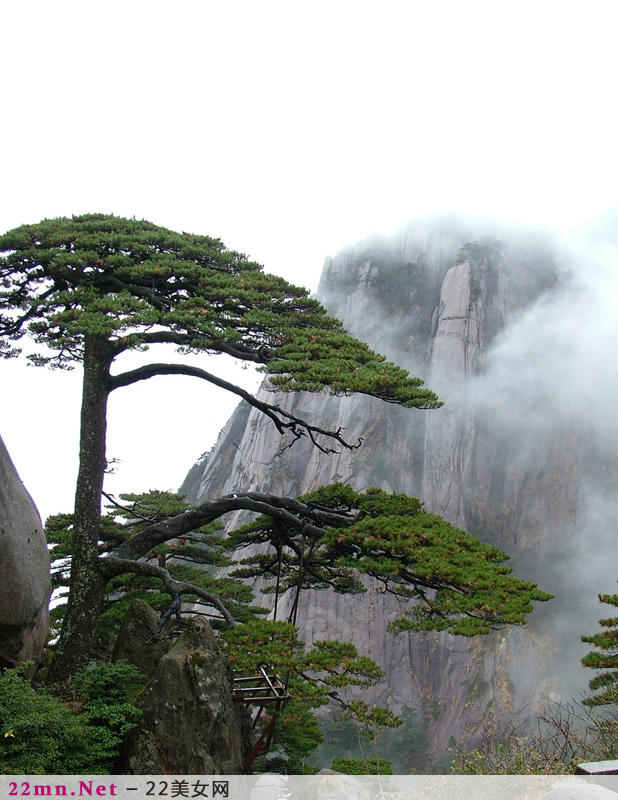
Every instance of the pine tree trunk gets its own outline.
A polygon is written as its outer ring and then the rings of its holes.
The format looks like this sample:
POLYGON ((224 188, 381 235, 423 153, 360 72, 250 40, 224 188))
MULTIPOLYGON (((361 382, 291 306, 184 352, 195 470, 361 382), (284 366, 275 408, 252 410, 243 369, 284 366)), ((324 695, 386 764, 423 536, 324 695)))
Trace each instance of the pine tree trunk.
POLYGON ((62 629, 49 675, 49 680, 55 682, 63 681, 87 664, 104 596, 105 581, 99 569, 98 548, 101 506, 101 496, 106 465, 106 417, 109 392, 109 371, 112 358, 107 339, 92 335, 85 338, 83 389, 81 415, 79 469, 76 487, 69 598, 62 629))

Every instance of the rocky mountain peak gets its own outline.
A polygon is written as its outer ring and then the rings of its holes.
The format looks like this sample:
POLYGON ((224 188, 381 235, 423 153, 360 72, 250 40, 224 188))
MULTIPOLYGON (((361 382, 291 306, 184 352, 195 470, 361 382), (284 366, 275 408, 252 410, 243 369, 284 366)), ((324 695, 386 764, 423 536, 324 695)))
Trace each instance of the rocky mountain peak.
POLYGON ((536 612, 528 629, 508 630, 470 641, 439 634, 393 636, 384 629, 396 610, 387 597, 372 589, 354 601, 319 591, 308 597, 298 623, 306 640, 327 636, 349 640, 383 667, 389 677, 372 699, 414 709, 424 721, 430 756, 439 760, 450 739, 458 740, 490 718, 531 720, 549 695, 562 692, 568 701, 587 678, 577 675, 580 684, 562 681, 555 666, 565 647, 573 664, 571 679, 578 669, 577 641, 596 617, 596 586, 589 585, 598 561, 582 568, 581 539, 591 531, 585 482, 592 480, 603 494, 608 470, 616 476, 616 463, 600 463, 585 415, 576 422, 539 406, 534 394, 535 381, 552 397, 552 387, 544 377, 547 355, 533 335, 543 317, 575 303, 569 291, 573 262, 550 236, 536 232, 505 230, 457 220, 436 220, 408 226, 391 238, 371 238, 326 260, 318 295, 331 313, 341 319, 349 331, 421 377, 446 401, 443 409, 414 413, 364 397, 334 398, 324 393, 287 396, 282 402, 290 411, 365 440, 361 450, 326 456, 302 440, 281 454, 281 440, 268 421, 242 403, 230 419, 209 457, 191 472, 182 488, 192 501, 239 489, 301 493, 339 479, 362 491, 372 485, 421 497, 427 509, 512 554, 519 573, 558 595, 550 609, 536 612), (574 554, 579 554, 579 576, 566 587, 561 575, 574 554), (581 632, 561 618, 563 607, 581 610, 581 632))

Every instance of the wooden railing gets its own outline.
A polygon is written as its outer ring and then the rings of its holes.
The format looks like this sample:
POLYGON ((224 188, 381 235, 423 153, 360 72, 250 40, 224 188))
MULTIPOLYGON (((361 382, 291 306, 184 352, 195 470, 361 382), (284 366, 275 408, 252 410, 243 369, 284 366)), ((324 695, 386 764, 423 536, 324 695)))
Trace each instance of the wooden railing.
POLYGON ((252 727, 256 729, 261 719, 264 726, 260 735, 247 757, 244 770, 248 771, 256 758, 261 755, 265 755, 269 750, 277 718, 284 706, 291 697, 279 676, 274 673, 269 674, 264 667, 260 667, 258 675, 240 676, 235 676, 233 683, 233 698, 235 702, 242 703, 246 706, 254 706, 255 710, 252 719, 252 727), (263 714, 266 708, 270 710, 268 714, 263 714))

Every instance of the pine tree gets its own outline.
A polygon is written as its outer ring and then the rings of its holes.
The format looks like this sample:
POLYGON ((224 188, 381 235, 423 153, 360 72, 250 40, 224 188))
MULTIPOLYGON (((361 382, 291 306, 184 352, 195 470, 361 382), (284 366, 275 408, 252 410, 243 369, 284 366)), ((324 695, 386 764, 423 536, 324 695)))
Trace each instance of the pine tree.
MULTIPOLYGON (((188 582, 202 590, 201 596, 185 595, 184 601, 191 604, 192 612, 206 616, 214 627, 218 627, 223 618, 215 603, 222 602, 237 622, 249 621, 259 614, 266 614, 269 609, 252 606, 253 593, 249 585, 240 580, 219 574, 222 568, 234 563, 225 552, 220 523, 215 522, 195 530, 189 531, 180 538, 165 542, 144 553, 143 558, 165 569, 174 580, 188 582)), ((181 513, 190 508, 181 494, 152 490, 147 492, 121 494, 119 503, 108 495, 107 512, 101 517, 99 555, 106 558, 122 543, 153 523, 181 513)), ((145 602, 163 615, 170 605, 169 598, 162 586, 160 578, 140 573, 128 572, 113 575, 107 582, 96 632, 97 647, 107 648, 113 644, 123 619, 135 599, 145 602)), ((46 541, 52 546, 52 585, 56 602, 50 613, 54 633, 58 633, 65 615, 71 567, 74 519, 72 514, 58 514, 47 518, 45 525, 46 541)))
POLYGON ((9 358, 20 353, 15 343, 28 334, 40 348, 27 357, 35 364, 61 368, 83 367, 79 470, 75 498, 72 571, 68 606, 53 668, 55 677, 62 679, 85 664, 101 607, 105 584, 98 553, 101 495, 106 465, 106 422, 108 398, 113 391, 160 374, 189 374, 233 392, 268 416, 279 431, 309 437, 319 448, 332 450, 330 442, 349 447, 341 431, 322 430, 202 369, 180 364, 154 363, 113 375, 112 364, 123 352, 146 349, 153 344, 171 344, 183 353, 223 353, 257 365, 268 375, 273 388, 283 391, 330 389, 334 393, 361 392, 408 407, 433 408, 440 402, 422 383, 351 337, 305 291, 276 276, 265 274, 260 266, 213 238, 169 231, 148 222, 97 214, 47 220, 15 229, 0 237, 0 351, 9 358))
POLYGON ((210 524, 230 511, 247 510, 268 520, 264 527, 284 568, 288 588, 331 585, 339 591, 359 591, 358 572, 381 580, 402 599, 415 601, 400 628, 447 630, 468 635, 486 632, 494 624, 524 622, 532 601, 548 598, 534 586, 510 577, 501 552, 484 546, 434 516, 423 513, 417 500, 383 493, 357 495, 343 486, 329 487, 313 498, 299 499, 252 492, 231 494, 141 525, 102 554, 101 499, 106 462, 107 401, 112 392, 157 375, 190 375, 232 392, 267 416, 279 433, 308 438, 320 450, 332 453, 336 447, 357 448, 362 442, 347 442, 343 430, 327 430, 257 397, 203 369, 185 364, 151 363, 121 373, 112 370, 118 356, 129 351, 144 351, 154 344, 174 345, 180 353, 225 354, 257 366, 277 392, 330 390, 335 395, 362 393, 409 408, 433 409, 442 403, 415 378, 349 335, 304 289, 295 287, 209 237, 170 231, 147 222, 96 214, 25 225, 0 236, 0 353, 7 357, 19 355, 18 340, 28 335, 39 348, 27 356, 34 364, 69 370, 79 364, 83 369, 79 465, 74 512, 70 520, 71 566, 67 608, 49 677, 61 681, 87 663, 109 580, 129 574, 160 581, 177 604, 181 595, 196 596, 213 605, 230 628, 238 624, 239 609, 198 584, 145 557, 167 543, 210 524), (300 571, 291 563, 289 552, 304 560, 300 571))
MULTIPOLYGON (((582 665, 599 671, 598 675, 589 681, 589 687, 593 694, 583 700, 584 703, 591 706, 617 704, 618 700, 618 616, 599 620, 603 630, 591 636, 581 636, 582 641, 593 645, 595 649, 587 654, 582 660, 582 665)), ((599 594, 599 601, 618 608, 618 594, 599 594)))
MULTIPOLYGON (((241 503, 258 502, 269 512, 223 537, 214 522, 185 532, 177 539, 152 540, 150 550, 142 546, 141 572, 124 571, 117 552, 139 534, 147 542, 152 526, 178 521, 199 521, 209 504, 192 509, 179 494, 158 491, 121 495, 122 502, 111 501, 101 522, 99 550, 109 574, 120 568, 108 582, 97 631, 97 643, 113 644, 131 602, 138 597, 161 612, 160 628, 167 618, 182 611, 181 604, 171 606, 161 590, 160 570, 164 568, 172 580, 185 583, 184 599, 209 617, 236 673, 256 675, 264 664, 284 679, 291 698, 278 717, 275 741, 284 748, 294 769, 302 769, 302 760, 322 739, 313 710, 329 703, 339 708, 339 713, 369 731, 397 726, 401 721, 386 708, 369 706, 364 700, 347 696, 348 687, 367 688, 384 678, 382 670, 347 641, 315 641, 308 650, 298 636, 295 620, 303 592, 328 589, 347 594, 367 591, 359 576, 370 575, 384 590, 399 598, 405 611, 391 626, 391 630, 442 630, 468 636, 486 633, 493 627, 507 623, 523 623, 534 601, 549 598, 534 585, 515 579, 504 565, 507 555, 454 527, 438 516, 426 513, 417 499, 372 488, 361 494, 342 484, 333 484, 297 499, 255 494, 227 498, 241 503), (275 593, 274 619, 258 619, 269 610, 254 605, 252 586, 258 576, 264 593, 275 593), (290 593, 288 620, 278 619, 279 599, 290 593), (229 552, 245 551, 248 546, 257 553, 239 561, 229 558, 229 552)), ((72 548, 73 517, 66 514, 49 518, 46 525, 47 540, 55 544, 54 585, 66 587, 72 548)), ((66 606, 58 604, 52 612, 61 619, 66 606)))
POLYGON ((351 594, 366 592, 366 585, 359 578, 364 575, 374 579, 381 589, 402 601, 402 615, 389 624, 392 632, 436 630, 467 636, 486 634, 493 628, 506 624, 522 624, 534 601, 549 600, 550 595, 539 590, 536 585, 513 577, 506 563, 509 555, 455 527, 439 516, 425 511, 418 499, 373 488, 361 493, 344 484, 332 484, 295 500, 296 511, 305 521, 303 525, 291 527, 283 518, 265 515, 231 533, 226 541, 227 549, 241 551, 254 544, 255 554, 244 558, 232 575, 245 579, 262 578, 267 582, 263 591, 275 594, 275 617, 280 599, 286 592, 293 594, 287 621, 295 622, 301 593, 306 590, 331 589, 339 593, 351 594))

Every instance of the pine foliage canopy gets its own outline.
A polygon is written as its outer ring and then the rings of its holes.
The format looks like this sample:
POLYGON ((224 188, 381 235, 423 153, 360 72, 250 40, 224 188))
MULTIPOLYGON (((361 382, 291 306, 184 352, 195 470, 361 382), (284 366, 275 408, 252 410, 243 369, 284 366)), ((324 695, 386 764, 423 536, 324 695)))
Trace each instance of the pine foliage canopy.
POLYGON ((92 334, 107 339, 116 354, 158 343, 173 343, 183 352, 225 353, 255 363, 270 376, 272 385, 282 390, 317 391, 327 386, 335 393, 361 392, 406 406, 429 408, 441 405, 434 393, 421 387, 423 382, 371 351, 368 346, 346 334, 341 323, 328 315, 318 301, 309 297, 308 292, 262 270, 260 265, 227 248, 218 239, 206 236, 173 232, 148 222, 98 214, 46 220, 34 225, 25 225, 0 236, 0 335, 0 347, 6 357, 19 353, 14 343, 28 332, 43 349, 28 356, 33 363, 65 368, 82 361, 84 337, 92 334))

